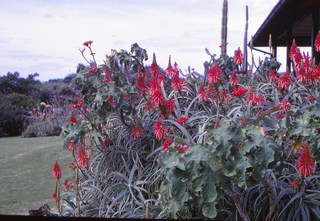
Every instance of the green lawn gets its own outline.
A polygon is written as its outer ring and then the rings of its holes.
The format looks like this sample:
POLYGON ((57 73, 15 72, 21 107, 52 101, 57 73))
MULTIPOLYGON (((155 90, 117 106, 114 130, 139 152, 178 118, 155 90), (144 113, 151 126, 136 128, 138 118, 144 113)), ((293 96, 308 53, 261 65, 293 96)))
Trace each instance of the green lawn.
POLYGON ((70 151, 62 149, 63 141, 60 137, 28 138, 12 137, 14 138, 0 138, 0 214, 28 214, 28 209, 37 209, 45 203, 47 203, 51 208, 55 208, 55 201, 50 197, 55 187, 55 181, 51 174, 51 170, 56 159, 57 160, 62 170, 62 182, 71 172, 68 167, 72 157, 70 151))

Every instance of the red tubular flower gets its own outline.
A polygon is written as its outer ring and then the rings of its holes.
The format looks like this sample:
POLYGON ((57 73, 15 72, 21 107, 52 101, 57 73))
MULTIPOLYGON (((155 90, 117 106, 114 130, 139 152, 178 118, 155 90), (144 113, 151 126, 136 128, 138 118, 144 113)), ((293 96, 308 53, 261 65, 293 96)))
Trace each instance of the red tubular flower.
POLYGON ((289 71, 287 70, 285 74, 280 77, 279 83, 278 87, 281 89, 285 89, 289 86, 291 82, 290 75, 289 71))
POLYGON ((317 52, 320 52, 320 31, 318 31, 318 33, 316 37, 315 44, 315 48, 317 52))
POLYGON ((160 140, 164 139, 164 138, 167 134, 167 130, 164 126, 162 122, 163 121, 157 120, 155 124, 155 129, 154 133, 156 137, 156 139, 160 140))
POLYGON ((150 71, 152 75, 152 77, 158 77, 156 76, 160 75, 161 71, 160 73, 160 68, 157 63, 156 58, 156 56, 154 52, 153 55, 153 59, 152 63, 150 67, 150 71))
POLYGON ((230 78, 229 83, 233 86, 234 86, 238 85, 239 81, 238 80, 237 74, 234 72, 233 72, 230 78))
POLYGON ((176 122, 182 125, 187 121, 190 119, 186 117, 181 117, 177 119, 176 118, 176 122))
POLYGON ((295 68, 299 69, 301 65, 301 62, 303 59, 302 55, 299 48, 297 48, 296 51, 294 59, 295 67, 295 68))
POLYGON ((304 148, 301 155, 298 160, 297 165, 296 164, 299 173, 303 178, 306 177, 310 176, 313 174, 314 166, 314 162, 310 153, 308 146, 308 144, 307 143, 304 147, 304 148))
POLYGON ((74 149, 75 151, 75 145, 70 138, 68 141, 68 150, 72 152, 74 149))
POLYGON ((74 161, 70 163, 69 168, 73 170, 75 170, 77 167, 76 162, 74 161))
POLYGON ((84 102, 83 101, 79 101, 79 102, 73 105, 72 104, 72 108, 78 108, 84 105, 84 102))
POLYGON ((70 118, 70 122, 74 124, 77 124, 78 122, 73 113, 72 113, 70 118))
POLYGON ((83 45, 87 47, 90 47, 93 42, 93 41, 90 40, 83 43, 83 45))
POLYGON ((297 46, 294 38, 293 40, 292 45, 290 49, 289 55, 291 60, 294 60, 296 54, 297 46))
POLYGON ((88 72, 93 74, 98 73, 100 73, 102 71, 101 68, 99 68, 93 67, 89 69, 88 72))
POLYGON ((280 102, 279 107, 285 111, 283 112, 288 112, 289 108, 290 108, 290 104, 287 98, 284 99, 280 102))
POLYGON ((175 72, 171 64, 171 56, 169 56, 169 60, 168 65, 165 71, 167 77, 173 77, 175 74, 175 72))
POLYGON ((164 102, 164 98, 162 92, 160 88, 156 88, 156 89, 152 91, 152 94, 150 90, 150 93, 152 95, 152 99, 155 105, 158 106, 164 102))
POLYGON ((219 93, 219 99, 222 101, 228 101, 226 102, 230 101, 231 97, 227 90, 220 90, 219 93))
POLYGON ((170 114, 171 112, 175 111, 176 107, 175 104, 175 100, 176 99, 172 98, 165 101, 165 106, 166 112, 170 114))
POLYGON ((258 94, 258 95, 254 97, 255 104, 261 106, 264 104, 265 100, 265 96, 262 94, 258 94))
POLYGON ((285 116, 285 114, 284 113, 280 113, 275 117, 279 120, 280 120, 284 118, 285 116))
POLYGON ((87 153, 85 151, 83 147, 80 147, 79 151, 77 155, 77 158, 78 164, 84 168, 88 168, 89 162, 89 157, 87 153))
POLYGON ((104 79, 104 83, 107 83, 111 81, 110 75, 112 71, 110 70, 106 70, 105 73, 104 79))
POLYGON ((52 194, 52 198, 56 198, 55 199, 57 198, 57 192, 55 190, 52 194))
POLYGON ((255 91, 252 89, 250 89, 248 93, 247 101, 250 105, 254 105, 255 103, 254 99, 255 95, 255 91))
POLYGON ((243 57, 242 53, 240 49, 240 47, 237 47, 239 48, 235 51, 234 62, 235 64, 240 65, 241 65, 243 61, 243 57))
POLYGON ((239 98, 243 97, 248 90, 245 88, 241 87, 237 87, 231 94, 231 95, 239 98))
POLYGON ((114 108, 115 106, 114 99, 110 96, 108 99, 108 103, 114 108))
POLYGON ((302 183, 298 180, 294 180, 290 182, 289 185, 290 186, 294 188, 298 188, 301 184, 302 183))
POLYGON ((214 64, 214 65, 210 67, 208 75, 208 82, 211 83, 216 83, 220 81, 221 80, 222 72, 218 64, 214 64))
POLYGON ((185 144, 179 144, 177 145, 178 153, 179 154, 183 154, 188 148, 189 150, 189 146, 185 144))
POLYGON ((179 77, 178 75, 174 75, 172 79, 172 81, 171 86, 173 90, 178 91, 182 90, 184 82, 184 79, 180 78, 179 77))
POLYGON ((55 163, 53 167, 52 172, 53 177, 59 180, 61 177, 61 170, 59 166, 57 161, 55 161, 55 163))
POLYGON ((68 179, 65 179, 64 183, 63 184, 64 189, 68 189, 69 188, 69 184, 68 179))
POLYGON ((197 96, 198 98, 201 102, 206 101, 208 100, 208 96, 206 92, 203 84, 200 84, 197 96))
POLYGON ((172 138, 167 138, 163 144, 161 151, 164 151, 174 142, 170 139, 172 138))
POLYGON ((277 83, 278 81, 278 76, 275 69, 271 69, 269 73, 269 79, 270 83, 277 83))
POLYGON ((141 137, 143 133, 143 131, 137 124, 132 130, 132 134, 134 138, 135 139, 141 137))

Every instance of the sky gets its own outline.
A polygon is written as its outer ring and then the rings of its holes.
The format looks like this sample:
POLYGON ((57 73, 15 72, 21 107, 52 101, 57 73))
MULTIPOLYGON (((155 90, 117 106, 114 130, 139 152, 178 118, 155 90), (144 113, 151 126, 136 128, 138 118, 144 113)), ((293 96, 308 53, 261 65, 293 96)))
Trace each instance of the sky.
MULTIPOLYGON (((219 55, 220 51, 221 34, 222 0, 71 0, 0 0, 0 77, 10 72, 19 72, 21 77, 26 77, 30 74, 39 73, 38 80, 45 81, 50 79, 63 78, 76 71, 77 64, 85 62, 79 50, 83 48, 83 42, 93 40, 92 47, 98 63, 102 65, 106 54, 110 54, 111 49, 119 50, 123 49, 130 51, 131 44, 138 43, 140 47, 146 49, 150 57, 146 64, 151 64, 152 53, 156 54, 158 64, 164 69, 167 65, 170 54, 173 62, 177 62, 181 70, 185 71, 189 66, 199 73, 203 73, 203 63, 211 58, 205 53, 205 47, 212 53, 219 55)), ((243 50, 243 40, 245 24, 245 6, 249 6, 249 22, 248 37, 255 34, 278 0, 228 0, 228 55, 233 56, 235 50, 239 47, 243 50)))

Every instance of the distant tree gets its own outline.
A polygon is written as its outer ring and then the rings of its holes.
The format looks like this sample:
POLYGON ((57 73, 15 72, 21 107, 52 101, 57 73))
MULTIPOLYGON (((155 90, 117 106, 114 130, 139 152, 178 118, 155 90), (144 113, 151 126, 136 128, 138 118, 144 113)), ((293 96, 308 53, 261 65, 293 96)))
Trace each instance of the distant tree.
POLYGON ((0 136, 16 136, 20 135, 23 130, 25 129, 26 125, 26 120, 28 115, 28 111, 34 107, 36 103, 34 99, 30 96, 25 95, 16 93, 13 93, 8 95, 0 94, 0 132, 1 130, 0 136))

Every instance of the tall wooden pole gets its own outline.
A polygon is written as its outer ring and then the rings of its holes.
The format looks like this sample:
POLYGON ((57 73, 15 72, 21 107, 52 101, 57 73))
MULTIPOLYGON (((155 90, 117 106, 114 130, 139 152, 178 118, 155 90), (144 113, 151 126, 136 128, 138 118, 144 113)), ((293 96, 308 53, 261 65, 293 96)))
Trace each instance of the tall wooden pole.
POLYGON ((228 1, 226 0, 223 1, 222 16, 222 20, 221 37, 221 55, 223 55, 227 54, 227 31, 228 9, 228 1))

